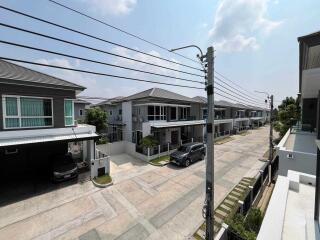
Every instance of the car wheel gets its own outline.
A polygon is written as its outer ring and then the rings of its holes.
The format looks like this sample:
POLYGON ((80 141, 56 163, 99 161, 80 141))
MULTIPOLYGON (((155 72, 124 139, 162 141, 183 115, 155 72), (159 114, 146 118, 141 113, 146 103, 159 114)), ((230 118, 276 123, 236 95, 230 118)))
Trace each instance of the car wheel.
POLYGON ((185 161, 185 167, 188 167, 190 165, 190 161, 191 160, 187 159, 185 161))

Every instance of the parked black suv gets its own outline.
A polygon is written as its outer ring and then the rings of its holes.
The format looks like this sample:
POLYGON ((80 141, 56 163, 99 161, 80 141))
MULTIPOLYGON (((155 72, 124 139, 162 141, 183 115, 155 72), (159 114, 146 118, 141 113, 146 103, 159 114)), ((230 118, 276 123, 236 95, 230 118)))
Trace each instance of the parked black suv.
POLYGON ((185 167, 189 166, 192 162, 194 162, 198 160, 203 160, 205 156, 206 153, 206 149, 203 143, 189 143, 181 146, 174 152, 170 155, 170 162, 174 163, 180 166, 185 166, 185 167))
POLYGON ((62 155, 58 155, 53 158, 52 169, 52 178, 54 182, 59 182, 78 177, 78 169, 77 165, 73 159, 71 153, 67 153, 69 154, 62 155))

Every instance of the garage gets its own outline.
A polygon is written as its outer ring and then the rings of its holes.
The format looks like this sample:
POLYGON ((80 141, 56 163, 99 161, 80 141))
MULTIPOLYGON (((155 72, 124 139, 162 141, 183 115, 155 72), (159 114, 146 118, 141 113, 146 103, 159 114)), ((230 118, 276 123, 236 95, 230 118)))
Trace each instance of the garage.
POLYGON ((90 180, 91 173, 90 168, 90 161, 95 158, 94 142, 98 137, 95 133, 91 136, 87 136, 81 137, 81 135, 74 136, 53 136, 39 137, 12 139, 5 143, 0 141, 0 157, 1 161, 0 176, 0 189, 1 195, 0 202, 0 206, 5 205, 44 193, 60 188, 90 180))

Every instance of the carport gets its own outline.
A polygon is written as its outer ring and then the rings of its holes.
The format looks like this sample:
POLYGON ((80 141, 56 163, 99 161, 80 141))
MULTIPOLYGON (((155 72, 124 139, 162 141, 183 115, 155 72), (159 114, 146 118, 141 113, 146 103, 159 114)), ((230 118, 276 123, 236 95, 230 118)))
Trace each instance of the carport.
POLYGON ((3 131, 0 136, 0 158, 1 162, 0 175, 0 189, 2 197, 0 201, 0 205, 46 192, 58 188, 72 184, 77 183, 77 179, 59 184, 53 184, 51 180, 52 168, 52 157, 56 155, 64 154, 71 150, 75 143, 80 143, 81 147, 81 151, 77 161, 80 172, 79 180, 90 179, 90 161, 95 158, 95 140, 100 137, 94 132, 83 132, 84 129, 77 130, 65 129, 63 133, 58 129, 15 131, 7 131, 5 137, 3 131))

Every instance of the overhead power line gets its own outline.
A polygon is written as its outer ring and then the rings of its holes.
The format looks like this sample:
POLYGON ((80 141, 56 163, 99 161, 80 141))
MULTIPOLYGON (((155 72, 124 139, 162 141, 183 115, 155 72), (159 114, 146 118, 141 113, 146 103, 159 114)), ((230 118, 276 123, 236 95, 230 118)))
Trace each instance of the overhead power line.
POLYGON ((252 95, 256 97, 257 98, 258 98, 260 97, 251 93, 253 92, 251 92, 246 89, 245 89, 241 86, 235 82, 228 78, 222 74, 216 71, 214 72, 226 80, 232 83, 239 88, 252 95))
POLYGON ((14 13, 20 15, 39 21, 47 24, 67 30, 87 37, 107 43, 116 46, 145 55, 165 61, 178 65, 196 70, 203 71, 202 69, 191 66, 181 63, 168 59, 164 58, 136 49, 117 43, 89 34, 78 30, 61 25, 41 18, 24 13, 4 6, 0 5, 0 8, 14 13))
POLYGON ((199 81, 188 79, 173 76, 164 74, 155 73, 153 72, 136 69, 114 64, 112 64, 91 59, 81 57, 67 54, 59 52, 49 50, 40 48, 38 48, 26 45, 0 40, 0 43, 14 46, 28 49, 53 54, 66 57, 85 61, 93 63, 95 63, 112 67, 119 68, 127 70, 154 75, 164 77, 175 79, 183 81, 196 83, 205 84, 205 82, 203 81, 199 81))
POLYGON ((0 57, 0 59, 17 62, 35 65, 53 68, 67 70, 77 72, 85 73, 93 75, 104 76, 121 79, 125 79, 127 80, 143 82, 154 83, 164 85, 174 86, 179 87, 195 89, 199 89, 203 90, 203 88, 199 87, 190 86, 177 84, 171 83, 167 83, 149 80, 122 76, 104 73, 91 71, 87 70, 72 68, 59 66, 55 65, 39 63, 34 62, 25 60, 10 58, 4 57, 0 57))
POLYGON ((220 83, 216 81, 215 84, 216 84, 221 87, 228 91, 237 95, 237 97, 238 97, 245 100, 246 101, 252 102, 254 103, 259 102, 263 102, 263 100, 255 100, 242 95, 235 91, 226 87, 220 83))
POLYGON ((249 107, 257 107, 266 109, 266 107, 265 106, 261 107, 263 106, 258 106, 246 103, 243 102, 238 100, 238 99, 233 98, 229 96, 225 96, 225 95, 218 92, 214 92, 214 94, 227 99, 237 103, 242 104, 249 107))
POLYGON ((219 88, 215 87, 214 88, 214 89, 219 91, 222 92, 222 93, 232 97, 237 100, 237 101, 242 102, 247 105, 249 104, 250 105, 258 105, 263 106, 263 104, 249 102, 245 100, 241 99, 236 96, 225 91, 219 88))
MULTIPOLYGON (((171 52, 169 49, 158 44, 145 39, 135 34, 133 34, 120 28, 91 16, 80 11, 63 4, 53 0, 47 0, 59 6, 69 10, 73 12, 83 16, 94 21, 102 24, 130 36, 140 40, 144 42, 159 48, 166 51, 171 52)), ((199 62, 191 58, 185 56, 181 54, 174 52, 172 52, 174 54, 188 60, 196 63, 199 64, 199 62)))
POLYGON ((121 58, 141 63, 161 68, 190 75, 200 77, 204 77, 204 76, 197 74, 180 70, 160 65, 144 61, 114 53, 106 51, 101 49, 95 48, 85 45, 74 42, 59 38, 48 35, 18 27, 14 26, 8 24, 0 23, 0 27, 1 26, 9 28, 28 33, 46 38, 61 42, 80 47, 88 49, 94 51, 121 58))
MULTIPOLYGON (((236 94, 238 94, 255 101, 260 101, 262 100, 260 97, 260 99, 250 96, 252 95, 246 94, 246 93, 239 90, 239 88, 236 88, 227 83, 227 82, 216 76, 214 77, 217 81, 218 80, 224 84, 225 85, 231 88, 236 91, 237 91, 236 94)), ((263 100, 264 101, 264 98, 263 100)))

